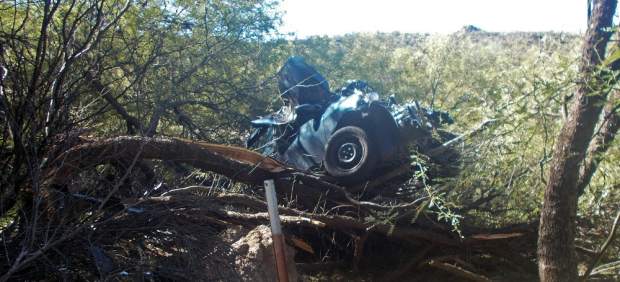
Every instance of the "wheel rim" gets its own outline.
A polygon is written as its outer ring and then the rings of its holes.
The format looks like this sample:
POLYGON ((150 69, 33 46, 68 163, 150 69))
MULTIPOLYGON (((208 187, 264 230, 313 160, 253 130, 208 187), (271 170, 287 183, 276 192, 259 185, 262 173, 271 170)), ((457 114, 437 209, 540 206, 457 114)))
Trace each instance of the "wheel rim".
POLYGON ((356 142, 346 142, 339 146, 337 151, 338 163, 342 166, 346 168, 350 168, 355 166, 361 158, 362 149, 360 145, 356 142))

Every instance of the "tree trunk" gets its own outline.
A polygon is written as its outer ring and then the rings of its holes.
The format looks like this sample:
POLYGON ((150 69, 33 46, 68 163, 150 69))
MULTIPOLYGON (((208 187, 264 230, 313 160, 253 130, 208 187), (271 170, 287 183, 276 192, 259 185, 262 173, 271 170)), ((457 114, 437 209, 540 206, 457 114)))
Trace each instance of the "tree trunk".
POLYGON ((598 67, 604 56, 607 44, 611 35, 609 30, 617 4, 617 0, 599 0, 594 2, 592 14, 582 51, 582 60, 580 68, 582 80, 577 88, 574 103, 568 118, 559 135, 550 169, 549 181, 545 191, 544 202, 541 213, 538 244, 539 273, 541 281, 578 281, 576 257, 574 251, 575 224, 578 194, 577 183, 578 183, 580 166, 584 159, 596 125, 602 109, 608 89, 601 78, 606 72, 599 72, 598 67))

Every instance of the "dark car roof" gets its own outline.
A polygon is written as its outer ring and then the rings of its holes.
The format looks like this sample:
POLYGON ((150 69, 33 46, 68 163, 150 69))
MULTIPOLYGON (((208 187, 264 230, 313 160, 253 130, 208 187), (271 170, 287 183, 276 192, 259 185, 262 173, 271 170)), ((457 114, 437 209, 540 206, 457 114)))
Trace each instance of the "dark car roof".
POLYGON ((299 104, 323 104, 328 101, 331 95, 328 82, 315 68, 305 62, 304 57, 294 56, 288 59, 282 68, 278 71, 279 80, 278 85, 280 93, 283 97, 294 97, 298 100, 299 104))

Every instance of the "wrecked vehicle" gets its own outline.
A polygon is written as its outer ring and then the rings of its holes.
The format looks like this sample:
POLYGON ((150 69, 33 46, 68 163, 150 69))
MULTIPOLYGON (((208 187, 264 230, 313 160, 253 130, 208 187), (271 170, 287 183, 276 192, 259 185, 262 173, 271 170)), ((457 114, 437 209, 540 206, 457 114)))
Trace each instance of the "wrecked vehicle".
MULTIPOLYGON (((442 139, 435 136, 435 129, 446 123, 452 123, 450 116, 444 112, 424 109, 416 103, 401 105, 397 104, 393 96, 386 100, 381 100, 376 92, 363 81, 351 81, 344 87, 333 94, 330 90, 327 80, 300 57, 290 57, 278 73, 280 96, 284 105, 279 111, 251 122, 255 129, 248 139, 246 145, 300 170, 324 170, 338 181, 345 184, 359 183, 409 161, 408 146, 414 146, 417 151, 424 152, 442 145, 442 139)), ((450 140, 451 136, 444 134, 445 138, 450 140)))

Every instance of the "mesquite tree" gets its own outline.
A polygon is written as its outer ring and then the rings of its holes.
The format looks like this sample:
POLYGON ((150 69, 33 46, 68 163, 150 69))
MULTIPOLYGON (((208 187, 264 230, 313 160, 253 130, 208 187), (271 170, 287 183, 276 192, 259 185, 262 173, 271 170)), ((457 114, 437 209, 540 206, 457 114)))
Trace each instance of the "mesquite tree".
MULTIPOLYGON (((10 278, 46 255, 48 251, 88 229, 86 222, 101 220, 93 217, 85 221, 83 216, 70 218, 49 214, 46 197, 53 193, 60 193, 71 198, 75 191, 45 185, 46 173, 55 156, 67 149, 74 137, 95 130, 97 134, 172 135, 209 140, 224 134, 235 135, 239 131, 227 130, 213 131, 229 124, 238 128, 246 115, 252 115, 255 90, 265 78, 256 74, 271 61, 263 58, 262 39, 273 31, 278 21, 273 9, 276 1, 197 1, 72 0, 20 1, 0 1, 0 236, 3 243, 0 282, 10 278)), ((110 193, 99 195, 105 202, 121 188, 135 164, 146 176, 144 184, 155 181, 153 166, 136 159, 115 162, 109 178, 114 184, 110 193)), ((95 186, 78 185, 92 192, 95 186)))
MULTIPOLYGON (((608 130, 602 130, 603 137, 593 136, 597 124, 607 97, 615 81, 614 66, 608 67, 602 64, 611 35, 612 18, 616 10, 617 0, 600 0, 593 2, 593 7, 582 51, 582 59, 580 67, 581 79, 577 87, 572 107, 569 116, 562 129, 556 143, 553 159, 550 168, 550 176, 546 187, 540 223, 538 245, 539 273, 541 281, 576 281, 578 277, 574 243, 576 226, 577 204, 579 190, 583 188, 585 179, 589 180, 594 170, 589 167, 591 161, 588 157, 585 166, 583 162, 586 158, 587 152, 594 153, 602 151, 598 147, 604 148, 610 141, 608 130), (588 149, 590 142, 594 148, 588 149), (582 166, 586 168, 579 173, 582 166)), ((604 126, 613 130, 614 126, 608 126, 609 122, 604 120, 604 126)))

